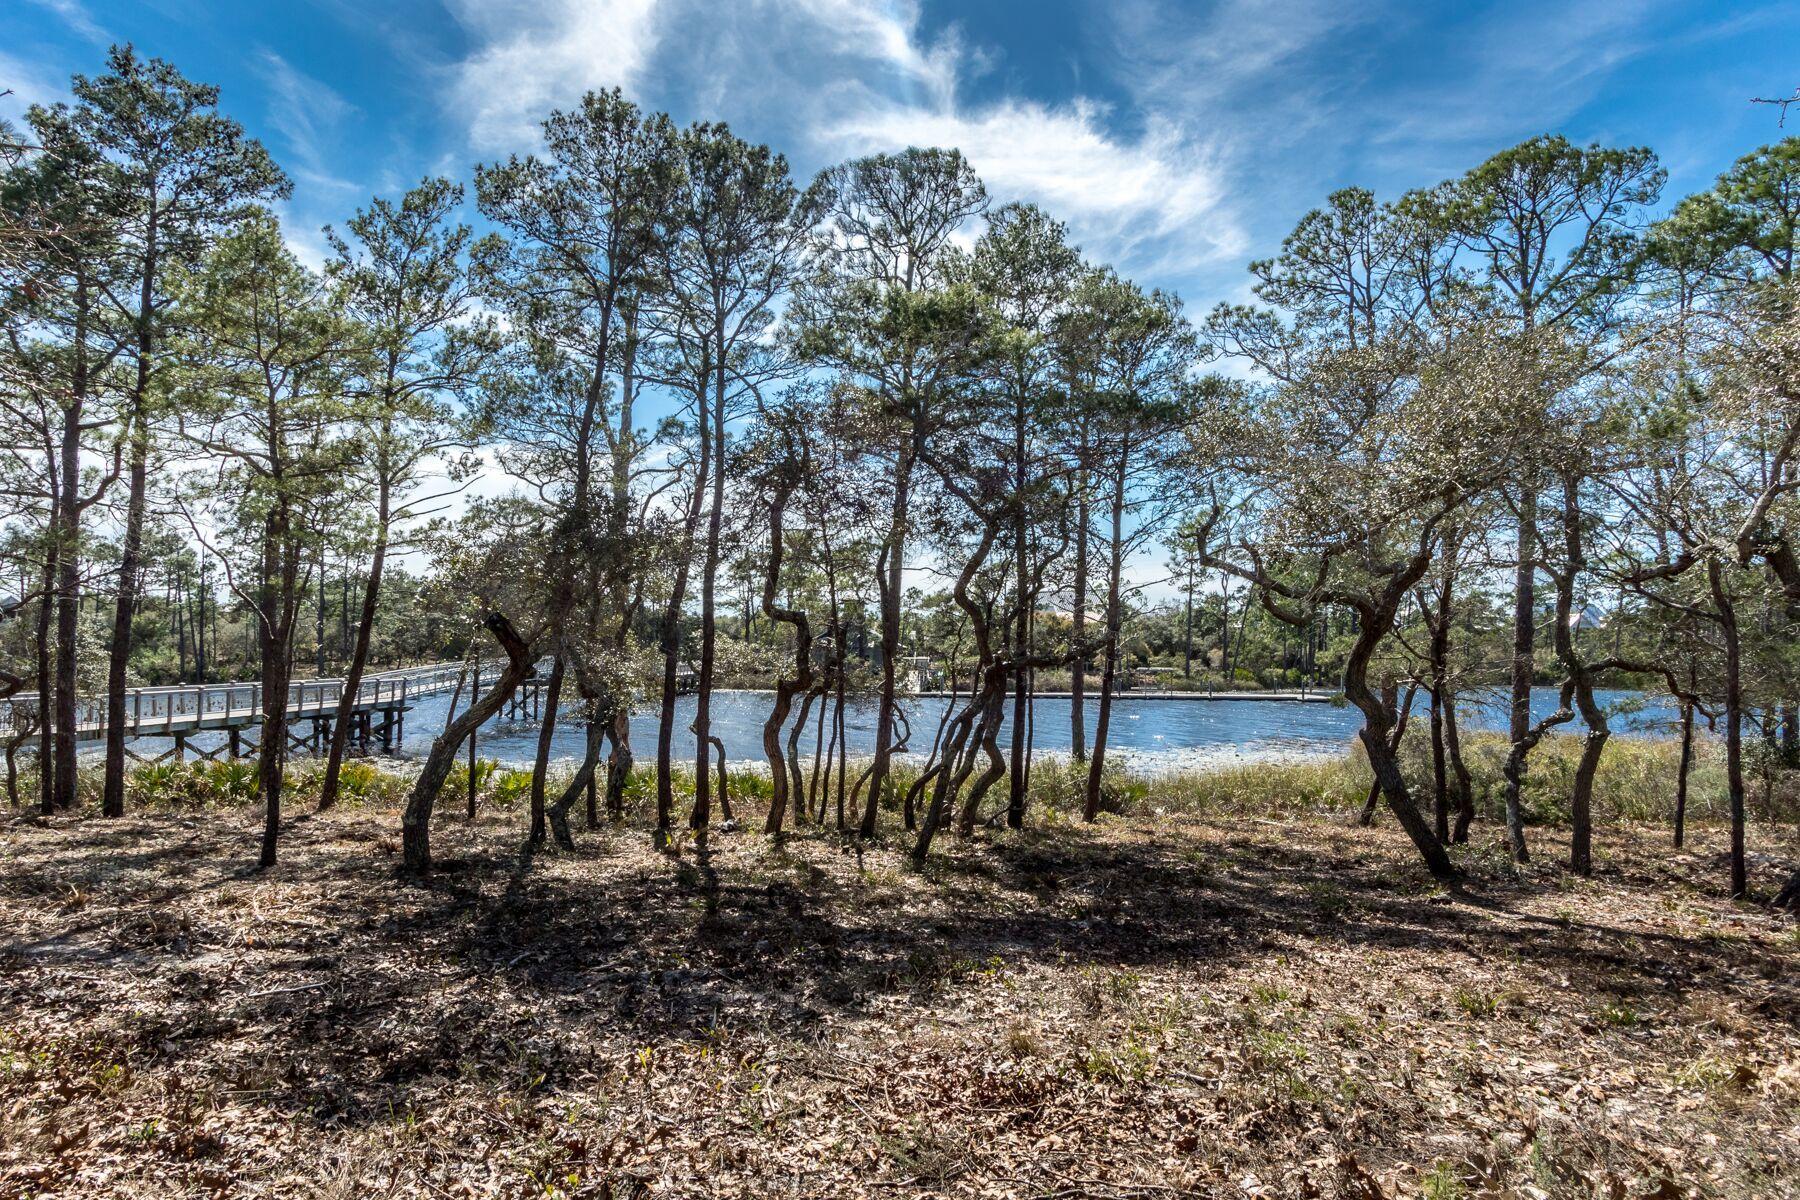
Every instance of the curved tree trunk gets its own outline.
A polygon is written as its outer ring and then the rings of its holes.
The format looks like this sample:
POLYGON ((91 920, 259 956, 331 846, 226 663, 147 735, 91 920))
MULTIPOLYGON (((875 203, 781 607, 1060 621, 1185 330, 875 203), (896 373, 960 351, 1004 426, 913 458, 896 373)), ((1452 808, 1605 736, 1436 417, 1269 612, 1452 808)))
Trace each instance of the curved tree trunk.
POLYGON ((1440 880, 1455 880, 1459 875, 1446 850, 1419 813, 1401 772, 1398 757, 1391 746, 1386 710, 1380 698, 1368 687, 1366 676, 1370 659, 1394 619, 1392 604, 1361 613, 1356 640, 1346 662, 1344 681, 1345 698, 1362 712, 1365 721, 1359 733, 1379 785, 1388 805, 1433 875, 1440 880))
POLYGON ((493 612, 483 623, 506 653, 507 663, 492 688, 473 702, 461 716, 450 722, 432 745, 409 796, 402 822, 403 863, 406 870, 417 874, 430 868, 429 832, 433 805, 465 739, 500 710, 523 682, 536 674, 530 647, 503 614, 493 612))
POLYGON ((771 769, 771 799, 764 830, 775 837, 781 834, 791 801, 798 805, 797 771, 791 775, 782 749, 781 734, 796 694, 809 691, 812 685, 812 634, 806 613, 801 610, 779 606, 776 602, 784 553, 784 515, 793 490, 800 485, 809 464, 804 457, 794 457, 790 449, 790 457, 779 466, 769 503, 769 549, 761 596, 761 610, 772 622, 790 624, 795 632, 795 672, 793 677, 777 677, 773 705, 763 728, 763 747, 771 769))

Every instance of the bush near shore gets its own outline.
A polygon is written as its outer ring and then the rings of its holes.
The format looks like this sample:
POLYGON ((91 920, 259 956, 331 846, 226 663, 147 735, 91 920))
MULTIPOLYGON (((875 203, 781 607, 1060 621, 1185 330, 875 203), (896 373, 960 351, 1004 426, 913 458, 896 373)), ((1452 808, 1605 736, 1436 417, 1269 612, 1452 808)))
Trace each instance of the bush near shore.
MULTIPOLYGON (((1366 801, 1371 775, 1359 746, 1341 756, 1255 762, 1160 774, 1135 774, 1124 768, 1108 768, 1104 807, 1113 812, 1148 810, 1285 819, 1329 817, 1357 812, 1366 801)), ((1614 737, 1608 744, 1595 782, 1594 813, 1600 823, 1669 824, 1674 816, 1680 745, 1673 740, 1614 737)), ((142 764, 128 776, 131 803, 150 809, 202 809, 246 805, 256 801, 257 781, 252 761, 142 764)), ((1569 820, 1567 801, 1582 742, 1578 735, 1547 737, 1533 756, 1523 795, 1527 821, 1536 825, 1561 826, 1569 820)), ((1030 778, 1030 809, 1047 823, 1078 819, 1085 768, 1059 756, 1035 761, 1030 778)), ((379 809, 403 804, 415 765, 401 760, 360 760, 345 764, 342 802, 379 809)), ((1481 820, 1500 822, 1506 739, 1497 733, 1465 735, 1464 754, 1481 820)), ((1750 774, 1749 817, 1756 824, 1800 821, 1800 779, 1778 770, 1772 759, 1750 774)), ((1726 818, 1723 748, 1697 740, 1689 777, 1688 821, 1702 823, 1726 818)), ((478 805, 506 810, 528 803, 530 771, 481 759, 476 767, 478 805)), ((748 759, 728 773, 733 804, 747 802, 759 816, 770 793, 766 764, 748 759)), ((289 768, 290 811, 301 811, 317 800, 323 764, 297 759, 289 768)), ((1431 782, 1429 748, 1422 738, 1409 738, 1402 752, 1406 771, 1420 805, 1429 805, 1431 782)), ((640 761, 627 784, 627 810, 647 808, 654 777, 651 767, 640 761)), ((455 812, 468 789, 468 766, 458 763, 446 784, 441 811, 455 812)), ((680 764, 675 777, 677 796, 692 796, 691 766, 680 764)), ((917 775, 903 766, 895 774, 895 795, 903 794, 917 775)), ((97 781, 84 777, 83 802, 97 804, 97 781)), ((551 794, 567 779, 568 768, 552 768, 551 794)), ((29 770, 18 783, 21 797, 34 794, 29 770)))

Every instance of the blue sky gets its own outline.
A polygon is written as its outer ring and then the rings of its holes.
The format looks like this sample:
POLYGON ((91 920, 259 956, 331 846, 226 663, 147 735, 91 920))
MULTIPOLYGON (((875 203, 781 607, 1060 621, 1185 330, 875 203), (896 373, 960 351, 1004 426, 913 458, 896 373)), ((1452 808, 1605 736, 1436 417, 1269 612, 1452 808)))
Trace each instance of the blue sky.
POLYGON ((0 9, 0 85, 16 91, 0 105, 57 97, 71 71, 96 69, 108 41, 127 40, 224 89, 224 105, 270 147, 297 182, 287 216, 295 244, 316 256, 319 226, 431 172, 467 179, 472 163, 531 146, 538 117, 590 87, 614 85, 681 120, 720 120, 785 152, 802 176, 851 155, 912 144, 958 144, 1001 199, 1035 199, 1068 221, 1083 248, 1145 283, 1177 289, 1195 312, 1245 293, 1247 260, 1271 252, 1296 219, 1338 185, 1363 184, 1386 196, 1453 175, 1494 150, 1540 132, 1655 147, 1671 172, 1671 197, 1702 187, 1736 156, 1779 135, 1773 110, 1748 104, 1751 95, 1789 95, 1800 82, 1800 1, 1756 4, 1649 2, 1411 4, 1276 0, 998 0, 960 5, 929 0, 403 0, 8 0, 0 9))

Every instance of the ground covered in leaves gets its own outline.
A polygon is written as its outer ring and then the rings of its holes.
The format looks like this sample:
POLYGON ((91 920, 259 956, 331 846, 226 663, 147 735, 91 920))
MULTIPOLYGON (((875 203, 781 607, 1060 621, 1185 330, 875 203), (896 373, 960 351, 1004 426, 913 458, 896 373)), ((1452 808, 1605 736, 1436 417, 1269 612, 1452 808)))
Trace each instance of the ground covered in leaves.
MULTIPOLYGON (((1465 854, 1472 882, 1454 894, 1430 885, 1391 830, 1160 814, 1149 807, 1099 823, 954 842, 918 873, 897 852, 806 834, 778 848, 756 832, 726 831, 671 858, 635 826, 585 833, 582 851, 521 857, 516 816, 445 821, 436 834, 442 868, 424 884, 398 878, 395 813, 363 809, 293 821, 278 869, 254 873, 254 813, 0 821, 0 1196, 159 1196, 1354 1197, 1771 1197, 1800 1195, 1800 936, 1790 919, 1721 900, 1720 833, 1705 829, 1678 855, 1657 831, 1605 831, 1597 876, 1580 881, 1547 864, 1514 872, 1490 846, 1465 854)), ((1754 882, 1771 891, 1781 864, 1768 859, 1754 882)))

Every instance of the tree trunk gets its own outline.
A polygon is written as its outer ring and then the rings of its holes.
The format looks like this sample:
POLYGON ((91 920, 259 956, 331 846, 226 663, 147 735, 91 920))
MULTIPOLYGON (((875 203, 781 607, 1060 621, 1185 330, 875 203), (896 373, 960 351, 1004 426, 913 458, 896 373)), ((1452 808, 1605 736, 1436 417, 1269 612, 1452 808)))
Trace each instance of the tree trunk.
POLYGON ((1185 601, 1183 631, 1184 657, 1183 662, 1183 679, 1192 679, 1193 643, 1193 616, 1195 581, 1193 568, 1190 564, 1185 592, 1185 601))
MULTIPOLYGON (((125 694, 135 612, 147 494, 147 475, 150 440, 148 407, 152 372, 151 357, 154 346, 153 308, 156 283, 160 275, 159 209, 157 197, 151 196, 138 284, 138 309, 135 320, 136 368, 126 429, 130 444, 127 509, 108 667, 108 711, 103 778, 102 813, 108 816, 124 815, 125 694)), ((78 488, 77 480, 67 480, 64 486, 78 488)))
MULTIPOLYGON (((1028 413, 1023 388, 1015 394, 1014 425, 1014 575, 1015 607, 1013 637, 1015 661, 1021 661, 1029 654, 1031 595, 1028 516, 1025 500, 1029 479, 1027 427, 1028 413)), ((1015 672, 1010 745, 1010 769, 1007 814, 1008 828, 1022 829, 1027 805, 1028 716, 1031 690, 1029 673, 1021 669, 1015 672)))
POLYGON ((703 830, 709 825, 711 804, 709 766, 711 729, 710 712, 716 656, 717 621, 715 604, 724 500, 726 434, 725 425, 725 364, 722 358, 714 364, 716 379, 710 434, 713 440, 712 498, 708 515, 702 567, 701 649, 693 727, 696 740, 695 795, 688 826, 694 830, 703 830))
POLYGON ((865 841, 875 835, 881 798, 890 769, 896 709, 896 660, 899 654, 903 572, 908 523, 908 512, 915 447, 909 439, 903 446, 895 466, 893 503, 885 551, 885 577, 881 581, 881 676, 875 745, 868 783, 869 788, 858 831, 865 841))
POLYGON ((484 623, 505 652, 508 660, 491 690, 470 705, 461 716, 450 722, 434 742, 409 795, 402 823, 403 864, 406 871, 419 874, 430 869, 430 821, 434 803, 465 739, 502 708, 523 682, 536 674, 530 648, 503 614, 493 613, 484 623))
POLYGON ((1521 864, 1530 860, 1522 813, 1522 783, 1529 746, 1527 740, 1531 729, 1530 702, 1534 671, 1535 625, 1535 531, 1537 499, 1534 481, 1527 480, 1521 491, 1518 519, 1514 589, 1513 654, 1511 666, 1511 700, 1509 718, 1510 751, 1506 765, 1504 797, 1509 844, 1513 859, 1521 864))
POLYGON ((1450 801, 1442 705, 1439 688, 1435 686, 1429 690, 1430 743, 1433 779, 1433 813, 1434 833, 1443 844, 1450 844, 1450 801))
POLYGON ((1557 627, 1555 633, 1556 648, 1566 670, 1576 704, 1588 730, 1574 779, 1571 797, 1571 836, 1570 869, 1581 876, 1592 873, 1592 821, 1591 806, 1594 778, 1610 732, 1604 711, 1594 699, 1592 673, 1575 639, 1574 586, 1586 563, 1583 547, 1578 478, 1573 474, 1564 474, 1562 517, 1565 544, 1564 565, 1557 584, 1557 627))
POLYGON ((382 470, 378 490, 376 539, 373 549, 353 647, 346 669, 344 685, 335 715, 325 774, 318 807, 322 811, 331 808, 337 800, 341 770, 347 748, 351 724, 355 717, 355 702, 364 675, 376 620, 388 541, 390 518, 390 492, 386 471, 382 470))
POLYGON ((1357 638, 1345 664, 1344 695, 1365 717, 1359 733, 1378 783, 1392 811, 1434 877, 1445 881, 1457 879, 1458 873, 1447 852, 1417 810, 1400 769, 1398 757, 1390 746, 1386 710, 1379 697, 1368 687, 1366 678, 1369 660, 1393 621, 1392 605, 1359 614, 1357 638))
POLYGON ((1726 723, 1727 778, 1730 815, 1730 894, 1733 899, 1743 899, 1747 893, 1747 867, 1745 855, 1745 789, 1742 758, 1742 735, 1743 703, 1741 676, 1741 642, 1734 601, 1725 585, 1722 568, 1715 557, 1708 561, 1709 584, 1726 648, 1724 712, 1726 723))
MULTIPOLYGON (((78 381, 73 397, 64 412, 51 541, 55 546, 56 646, 54 690, 55 762, 51 777, 54 782, 54 808, 65 810, 75 807, 77 779, 77 636, 80 599, 80 431, 85 387, 78 381)), ((103 817, 123 816, 122 790, 117 807, 103 806, 103 817)), ((85 377, 85 356, 78 343, 76 368, 78 377, 85 377)))
MULTIPOLYGON (((1087 452, 1085 429, 1079 454, 1082 464, 1077 474, 1074 576, 1071 621, 1071 648, 1080 648, 1086 635, 1087 577, 1089 557, 1089 526, 1091 518, 1087 491, 1088 481, 1085 463, 1087 452)), ((1070 682, 1071 759, 1076 765, 1085 762, 1087 757, 1085 726, 1085 673, 1089 657, 1078 650, 1071 661, 1070 682)))
POLYGON ((777 678, 773 705, 763 728, 763 747, 771 769, 771 799, 764 830, 773 837, 781 834, 790 800, 798 796, 782 750, 781 733, 796 693, 809 691, 812 683, 811 653, 812 639, 808 618, 803 611, 775 604, 784 550, 783 517, 791 492, 800 482, 798 462, 795 475, 778 481, 769 504, 769 553, 761 597, 761 609, 772 623, 788 623, 795 630, 795 675, 777 678))
POLYGON ((546 835, 546 808, 547 770, 565 673, 565 656, 559 646, 544 690, 541 723, 536 744, 530 794, 530 819, 529 840, 532 845, 542 845, 546 835))
POLYGON ((1676 849, 1683 848, 1685 835, 1685 819, 1688 796, 1690 770, 1693 757, 1694 709, 1692 701, 1683 701, 1681 705, 1681 740, 1676 797, 1673 822, 1673 844, 1676 849))
POLYGON ((556 844, 563 849, 573 851, 575 847, 568 819, 568 814, 576 799, 586 791, 594 776, 607 727, 606 723, 599 720, 591 720, 587 723, 583 759, 575 775, 555 802, 547 810, 548 821, 556 844))
POLYGON ((298 585, 300 547, 293 537, 291 510, 285 497, 278 497, 264 526, 263 577, 257 619, 261 655, 262 717, 258 753, 258 779, 265 815, 259 866, 264 869, 276 865, 283 791, 288 725, 289 686, 292 676, 292 636, 299 605, 298 585))
POLYGON ((136 607, 146 509, 149 438, 147 415, 143 412, 144 398, 139 394, 129 421, 130 457, 128 472, 128 500, 108 669, 108 709, 103 776, 102 815, 120 817, 124 812, 125 714, 129 659, 132 646, 132 628, 136 607))
POLYGON ((1090 822, 1097 819, 1100 805, 1104 765, 1114 692, 1119 663, 1122 614, 1121 586, 1124 551, 1123 517, 1126 499, 1126 485, 1130 448, 1127 440, 1116 463, 1110 507, 1111 523, 1106 611, 1106 637, 1101 689, 1092 755, 1089 761, 1084 797, 1083 818, 1090 822))
MULTIPOLYGON (((1382 702, 1391 723, 1391 732, 1388 736, 1389 747, 1397 757, 1406 732, 1417 690, 1417 683, 1409 684, 1403 704, 1400 699, 1396 682, 1389 680, 1383 685, 1382 702)), ((1382 793, 1381 781, 1377 776, 1372 782, 1358 824, 1363 827, 1371 827, 1376 808, 1382 793)))
MULTIPOLYGON (((52 719, 54 699, 50 633, 54 609, 55 587, 59 566, 59 545, 54 539, 46 545, 35 634, 38 717, 38 741, 39 807, 41 815, 50 816, 59 810, 58 771, 53 725, 64 719, 59 708, 52 719)), ((71 702, 71 727, 74 707, 71 702)))

